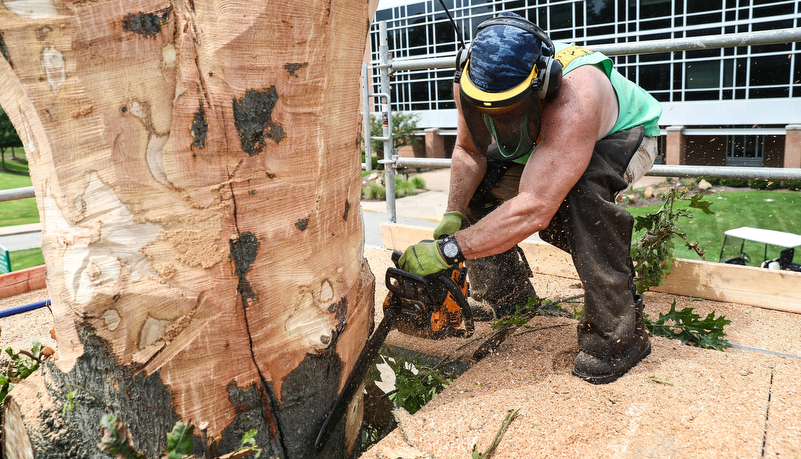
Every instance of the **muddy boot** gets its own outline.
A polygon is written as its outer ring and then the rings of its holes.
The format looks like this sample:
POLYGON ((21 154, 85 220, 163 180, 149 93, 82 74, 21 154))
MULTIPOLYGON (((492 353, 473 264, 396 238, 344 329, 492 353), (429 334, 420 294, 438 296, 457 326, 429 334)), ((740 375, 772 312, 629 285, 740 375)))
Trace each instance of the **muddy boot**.
POLYGON ((644 323, 643 314, 644 305, 642 295, 635 294, 635 313, 636 319, 634 337, 629 344, 612 357, 596 357, 584 351, 580 352, 575 361, 572 374, 593 384, 606 384, 614 381, 624 374, 651 353, 651 343, 644 323))
POLYGON ((503 253, 483 258, 468 261, 467 265, 470 284, 470 296, 469 301, 475 320, 491 320, 514 314, 517 308, 526 304, 531 296, 536 296, 536 292, 529 280, 531 272, 526 261, 520 256, 520 250, 517 246, 503 253))

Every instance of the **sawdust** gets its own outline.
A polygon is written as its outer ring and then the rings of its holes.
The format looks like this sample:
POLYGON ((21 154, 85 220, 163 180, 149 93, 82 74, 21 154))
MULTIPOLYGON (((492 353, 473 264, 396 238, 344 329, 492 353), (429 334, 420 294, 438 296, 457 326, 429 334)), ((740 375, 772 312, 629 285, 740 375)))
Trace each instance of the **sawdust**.
MULTIPOLYGON (((0 319, 0 349, 3 353, 1 359, 7 360, 6 348, 11 347, 15 352, 21 349, 30 350, 33 340, 39 340, 43 346, 49 346, 55 349, 56 343, 49 333, 54 327, 52 313, 45 307, 24 313, 0 319)), ((46 288, 11 297, 0 299, 0 311, 46 300, 49 298, 46 288)))
MULTIPOLYGON (((169 241, 178 253, 174 258, 191 267, 200 266, 204 268, 210 268, 223 259, 223 254, 217 246, 222 230, 220 216, 198 220, 181 228, 161 231, 161 239, 169 241)), ((175 272, 167 268, 165 275, 172 277, 175 272)))
MULTIPOLYGON (((652 337, 653 353, 612 385, 593 386, 569 374, 577 351, 575 320, 555 317, 537 317, 505 341, 495 353, 476 364, 441 394, 413 416, 397 416, 400 426, 361 457, 366 458, 469 458, 474 444, 482 452, 490 445, 509 409, 521 407, 520 415, 512 423, 492 458, 609 457, 670 457, 693 458, 724 457, 795 457, 801 454, 801 359, 769 354, 773 352, 801 357, 801 315, 735 304, 650 292, 645 294, 646 313, 653 319, 667 312, 675 299, 677 309, 689 307, 703 317, 712 311, 733 321, 725 328, 730 341, 740 347, 721 352, 690 347, 671 339, 652 337), (747 348, 767 350, 755 353, 747 348)), ((421 340, 392 332, 387 342, 422 353, 464 360, 492 333, 487 323, 477 323, 475 341, 454 338, 440 341, 421 340)), ((572 298, 583 293, 578 279, 537 274, 531 279, 540 297, 552 299, 572 298)), ((374 272, 382 273, 389 264, 389 251, 365 249, 374 272)), ((387 292, 382 282, 377 282, 376 305, 380 305, 387 292)), ((583 308, 583 298, 575 298, 574 308, 583 308)), ((376 320, 382 317, 378 306, 376 320)))

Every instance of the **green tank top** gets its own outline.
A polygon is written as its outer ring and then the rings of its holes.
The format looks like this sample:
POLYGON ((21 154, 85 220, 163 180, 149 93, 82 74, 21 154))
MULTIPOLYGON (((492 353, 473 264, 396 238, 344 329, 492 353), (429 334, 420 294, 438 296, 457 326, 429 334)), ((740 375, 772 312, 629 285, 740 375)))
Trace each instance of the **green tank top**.
MULTIPOLYGON (((570 56, 560 56, 558 53, 574 45, 558 42, 554 42, 556 50, 556 58, 563 62, 567 62, 562 71, 563 76, 583 65, 593 65, 605 72, 608 77, 617 95, 619 110, 617 121, 609 134, 639 126, 644 126, 646 136, 659 136, 659 130, 658 121, 662 112, 662 105, 643 89, 623 76, 613 68, 612 60, 600 52, 591 52, 577 46, 578 53, 570 56)), ((529 154, 514 161, 524 165, 528 159, 529 154)))

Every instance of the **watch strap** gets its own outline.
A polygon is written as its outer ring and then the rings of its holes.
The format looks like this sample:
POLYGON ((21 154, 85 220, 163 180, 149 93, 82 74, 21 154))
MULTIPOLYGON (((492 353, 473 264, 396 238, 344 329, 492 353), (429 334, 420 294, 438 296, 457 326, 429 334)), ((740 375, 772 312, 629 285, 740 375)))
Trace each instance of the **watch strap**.
POLYGON ((458 244, 454 235, 450 235, 439 239, 437 242, 440 253, 445 261, 450 265, 453 265, 465 261, 465 258, 458 244), (451 257, 447 256, 444 249, 445 245, 449 245, 451 244, 456 247, 456 255, 451 257))

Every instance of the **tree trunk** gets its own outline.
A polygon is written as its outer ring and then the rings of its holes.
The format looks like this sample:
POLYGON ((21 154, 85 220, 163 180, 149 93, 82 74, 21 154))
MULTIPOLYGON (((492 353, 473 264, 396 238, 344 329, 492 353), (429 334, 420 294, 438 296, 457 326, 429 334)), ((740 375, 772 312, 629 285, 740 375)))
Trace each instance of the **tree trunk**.
MULTIPOLYGON (((16 386, 5 403, 2 446, 6 458, 109 458, 98 450, 100 418, 113 413, 130 429, 135 447, 148 457, 160 457, 175 421, 206 423, 212 455, 236 450, 244 433, 254 428, 264 457, 312 457, 314 438, 373 326, 374 279, 363 257, 363 231, 360 211, 359 122, 359 74, 375 0, 256 1, 224 0, 14 0, 0 5, 0 103, 10 116, 26 148, 43 227, 43 248, 58 344, 57 354, 37 373, 16 386), (69 395, 79 402, 72 410, 63 410, 69 395)), ((361 402, 357 399, 322 457, 354 456, 361 420, 361 402)), ((203 452, 199 429, 195 429, 194 453, 203 452)))

